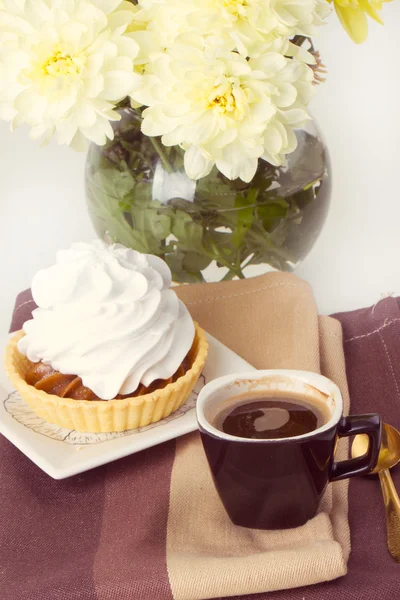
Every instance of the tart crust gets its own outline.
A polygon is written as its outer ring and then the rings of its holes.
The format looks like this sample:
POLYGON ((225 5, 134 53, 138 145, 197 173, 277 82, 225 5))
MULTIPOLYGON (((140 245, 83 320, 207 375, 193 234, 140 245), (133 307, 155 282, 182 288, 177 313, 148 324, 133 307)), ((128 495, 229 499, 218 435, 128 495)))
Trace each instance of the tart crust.
POLYGON ((92 432, 99 433, 123 431, 143 427, 156 422, 168 416, 182 406, 192 392, 203 369, 208 351, 208 343, 204 331, 195 322, 195 337, 192 348, 189 354, 191 366, 184 375, 165 387, 144 395, 106 401, 90 400, 79 400, 64 398, 39 390, 25 382, 25 376, 31 363, 17 348, 18 341, 26 334, 21 330, 12 337, 7 346, 5 358, 5 368, 10 380, 25 402, 42 418, 49 422, 68 429, 72 429, 82 432, 92 432))

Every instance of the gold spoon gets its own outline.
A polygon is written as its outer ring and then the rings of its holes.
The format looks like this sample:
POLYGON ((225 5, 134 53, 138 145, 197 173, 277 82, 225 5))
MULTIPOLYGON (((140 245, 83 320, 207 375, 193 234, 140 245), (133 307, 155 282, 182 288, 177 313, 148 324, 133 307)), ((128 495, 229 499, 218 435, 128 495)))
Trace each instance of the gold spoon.
MULTIPOLYGON (((381 445, 377 465, 371 473, 378 473, 383 494, 386 512, 388 549, 390 553, 396 562, 400 562, 400 500, 393 482, 389 469, 395 466, 400 460, 400 432, 395 428, 387 424, 383 424, 381 445)), ((352 457, 356 458, 363 455, 367 452, 369 440, 367 435, 362 434, 355 437, 351 451, 352 457)))

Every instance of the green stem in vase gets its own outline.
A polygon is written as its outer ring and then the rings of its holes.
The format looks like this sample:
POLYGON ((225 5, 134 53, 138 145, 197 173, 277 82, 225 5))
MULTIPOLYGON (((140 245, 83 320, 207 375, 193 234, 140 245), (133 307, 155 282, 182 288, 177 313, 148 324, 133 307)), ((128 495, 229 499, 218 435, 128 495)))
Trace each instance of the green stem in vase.
POLYGON ((212 258, 221 264, 225 267, 229 269, 228 273, 224 276, 223 280, 229 280, 236 276, 240 279, 246 279, 239 265, 234 265, 227 260, 224 256, 222 256, 218 248, 215 243, 210 240, 211 249, 213 253, 212 258))
POLYGON ((243 273, 239 267, 236 267, 232 265, 227 261, 225 261, 219 257, 217 259, 218 263, 219 262, 224 266, 229 269, 228 273, 226 274, 222 280, 230 280, 234 278, 235 276, 239 278, 240 279, 245 279, 245 277, 243 273))
POLYGON ((221 280, 222 281, 229 281, 233 280, 233 278, 237 276, 241 279, 244 279, 244 275, 242 273, 242 276, 237 275, 234 271, 230 270, 221 280))
POLYGON ((240 267, 235 265, 233 265, 227 260, 219 254, 217 253, 214 257, 214 259, 225 267, 229 269, 228 273, 224 276, 223 280, 229 280, 236 276, 240 279, 245 279, 245 277, 240 267))
POLYGON ((174 171, 173 167, 172 167, 164 150, 157 138, 153 137, 148 138, 156 151, 165 169, 168 173, 173 173, 174 171))

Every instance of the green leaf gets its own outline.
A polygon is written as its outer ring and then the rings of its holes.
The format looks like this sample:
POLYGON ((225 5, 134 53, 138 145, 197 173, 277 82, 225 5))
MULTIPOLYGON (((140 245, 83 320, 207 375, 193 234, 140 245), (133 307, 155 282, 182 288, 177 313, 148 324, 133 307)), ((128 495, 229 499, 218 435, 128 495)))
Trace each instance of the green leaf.
POLYGON ((299 192, 293 196, 293 200, 301 211, 303 209, 314 200, 316 196, 314 189, 314 188, 309 187, 302 190, 304 191, 299 192))
POLYGON ((255 259, 251 262, 258 263, 268 263, 276 267, 276 261, 289 261, 293 259, 287 249, 283 247, 287 234, 287 222, 283 219, 279 226, 271 234, 264 230, 260 222, 256 222, 252 228, 247 233, 244 241, 249 251, 255 254, 255 259))
POLYGON ((272 245, 269 233, 260 228, 260 229, 254 227, 246 233, 245 241, 247 246, 251 251, 259 253, 259 252, 263 253, 264 252, 269 251, 272 245))
POLYGON ((229 180, 224 181, 218 170, 214 167, 210 174, 197 182, 196 191, 195 204, 207 209, 222 209, 233 208, 237 193, 233 186, 233 182, 229 182, 229 180))
POLYGON ((254 216, 254 206, 259 191, 254 188, 249 190, 246 196, 242 193, 237 194, 235 202, 235 207, 237 209, 237 224, 232 236, 232 241, 237 248, 241 245, 246 232, 251 228, 254 216))
POLYGON ((162 207, 161 203, 152 201, 152 184, 148 182, 137 181, 134 185, 130 191, 123 197, 123 203, 130 207, 134 206, 138 206, 145 209, 150 203, 152 207, 157 208, 162 207))
POLYGON ((103 169, 94 173, 91 179, 92 186, 98 188, 102 194, 105 194, 111 198, 117 200, 121 200, 132 191, 135 185, 135 181, 131 172, 127 170, 125 171, 121 171, 115 168, 111 168, 109 169, 103 169))
POLYGON ((186 253, 177 251, 170 254, 166 253, 165 259, 172 273, 172 280, 176 282, 183 283, 198 283, 204 281, 204 279, 199 268, 193 268, 189 271, 184 264, 185 254, 186 253))
POLYGON ((228 256, 236 252, 236 248, 233 243, 233 238, 232 231, 218 231, 212 228, 208 228, 204 231, 203 242, 207 248, 212 247, 216 247, 220 250, 222 250, 224 255, 228 256))
POLYGON ((194 252, 185 252, 184 257, 182 263, 183 268, 189 272, 198 273, 207 268, 212 261, 212 259, 208 256, 204 255, 194 252))
POLYGON ((154 211, 146 210, 146 220, 148 224, 148 229, 151 233, 156 239, 161 241, 166 239, 170 235, 171 229, 171 221, 170 217, 164 214, 154 211))
POLYGON ((174 210, 172 218, 172 223, 171 232, 177 239, 180 248, 191 251, 196 250, 200 253, 204 253, 203 242, 203 227, 193 221, 192 217, 186 213, 180 210, 174 210))
POLYGON ((262 204, 257 207, 257 216, 261 219, 264 229, 268 232, 270 232, 277 226, 281 219, 283 219, 287 216, 289 208, 289 204, 284 199, 278 198, 270 203, 266 204, 262 204))
POLYGON ((158 255, 162 255, 161 242, 165 242, 171 232, 171 218, 165 214, 160 213, 158 210, 139 206, 134 204, 131 209, 131 214, 133 226, 133 230, 140 232, 143 242, 147 248, 146 252, 158 255))

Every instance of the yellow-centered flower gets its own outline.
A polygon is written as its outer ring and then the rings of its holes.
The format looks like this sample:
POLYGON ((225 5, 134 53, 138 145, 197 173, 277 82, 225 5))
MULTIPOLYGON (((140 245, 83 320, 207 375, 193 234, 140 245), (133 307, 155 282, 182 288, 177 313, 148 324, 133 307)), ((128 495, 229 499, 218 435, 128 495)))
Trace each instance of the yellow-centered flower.
POLYGON ((256 173, 259 158, 277 166, 284 164, 286 155, 295 150, 297 143, 295 129, 302 126, 308 118, 306 107, 314 91, 312 69, 299 60, 286 58, 287 43, 279 51, 268 51, 256 58, 247 59, 237 52, 216 48, 205 38, 191 33, 180 37, 172 48, 158 55, 148 66, 138 89, 133 92, 132 97, 137 103, 148 107, 143 110, 142 132, 149 136, 162 136, 162 143, 166 146, 179 146, 185 150, 184 163, 187 175, 192 179, 199 179, 207 175, 215 165, 229 179, 241 178, 244 182, 250 182, 256 173))
POLYGON ((336 12, 344 28, 351 38, 357 43, 361 43, 366 40, 368 33, 368 22, 367 15, 382 25, 383 22, 378 11, 381 11, 384 2, 389 2, 392 0, 327 0, 334 3, 336 12))
POLYGON ((89 140, 101 145, 114 136, 110 122, 121 118, 114 108, 139 85, 140 78, 134 69, 134 62, 139 50, 139 45, 127 31, 137 11, 133 4, 120 0, 6 0, 0 0, 0 117, 11 122, 12 129, 24 123, 31 127, 30 134, 32 138, 43 138, 45 142, 54 135, 59 143, 66 143, 79 150, 85 149, 89 140))

